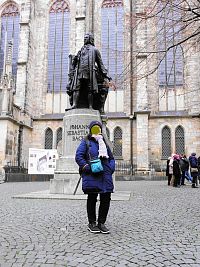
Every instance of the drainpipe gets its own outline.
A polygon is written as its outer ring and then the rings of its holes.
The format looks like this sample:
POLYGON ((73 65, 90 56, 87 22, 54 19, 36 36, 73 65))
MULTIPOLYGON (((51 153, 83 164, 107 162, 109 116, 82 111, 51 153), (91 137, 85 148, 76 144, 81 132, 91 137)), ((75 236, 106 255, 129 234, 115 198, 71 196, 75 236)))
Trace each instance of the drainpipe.
POLYGON ((21 165, 21 161, 22 151, 22 145, 23 129, 23 124, 22 122, 19 126, 18 135, 18 141, 17 156, 17 161, 18 169, 21 165))
POLYGON ((92 20, 91 31, 94 35, 94 0, 91 0, 91 3, 92 7, 91 5, 92 15, 92 20))
POLYGON ((28 111, 28 105, 27 101, 28 102, 27 98, 28 86, 28 66, 29 62, 30 48, 29 46, 30 42, 30 30, 31 32, 30 26, 31 16, 32 10, 32 6, 30 5, 32 5, 31 1, 29 1, 30 7, 29 14, 28 23, 26 23, 28 22, 24 23, 28 25, 29 32, 28 33, 28 51, 27 55, 26 70, 26 76, 25 91, 24 107, 24 113, 27 113, 28 111))
POLYGON ((131 175, 133 175, 133 116, 134 118, 133 111, 133 2, 134 1, 130 0, 130 117, 129 115, 130 123, 130 153, 131 171, 131 175))

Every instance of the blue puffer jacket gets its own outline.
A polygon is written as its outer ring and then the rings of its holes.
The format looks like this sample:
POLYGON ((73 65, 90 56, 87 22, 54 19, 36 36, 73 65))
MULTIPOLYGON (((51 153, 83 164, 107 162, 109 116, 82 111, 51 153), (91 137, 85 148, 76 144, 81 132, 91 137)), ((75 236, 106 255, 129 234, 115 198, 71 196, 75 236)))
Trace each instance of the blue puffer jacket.
MULTIPOLYGON (((79 165, 80 171, 82 174, 82 188, 83 192, 87 194, 88 193, 96 192, 100 193, 113 192, 114 186, 113 187, 112 175, 115 170, 115 161, 113 157, 112 153, 109 147, 107 145, 107 150, 109 158, 107 159, 102 159, 103 171, 103 172, 96 174, 92 173, 90 168, 89 161, 89 157, 87 143, 85 139, 84 138, 77 149, 75 159, 78 165, 79 165)), ((97 141, 92 137, 88 136, 89 147, 90 155, 92 159, 98 158, 98 154, 99 146, 97 141)))

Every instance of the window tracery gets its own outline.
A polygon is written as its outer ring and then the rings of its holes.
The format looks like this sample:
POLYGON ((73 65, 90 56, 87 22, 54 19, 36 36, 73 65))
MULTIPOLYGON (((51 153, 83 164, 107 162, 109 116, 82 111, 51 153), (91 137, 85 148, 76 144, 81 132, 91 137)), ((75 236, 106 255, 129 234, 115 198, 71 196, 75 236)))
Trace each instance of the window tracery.
POLYGON ((162 130, 162 157, 163 159, 167 159, 172 154, 171 149, 171 132, 169 127, 167 126, 165 126, 162 130))
POLYGON ((67 12, 69 11, 69 7, 67 2, 63 0, 59 0, 55 1, 52 5, 50 9, 50 13, 56 13, 63 12, 67 12))
POLYGON ((178 126, 175 131, 175 145, 176 153, 179 154, 184 154, 185 152, 185 143, 184 130, 182 126, 178 126))
POLYGON ((102 4, 101 13, 102 23, 101 21, 102 41, 102 58, 105 65, 108 70, 109 74, 114 81, 117 87, 121 89, 123 87, 121 83, 122 79, 121 74, 123 71, 124 63, 123 65, 124 55, 123 53, 124 49, 124 14, 123 1, 118 1, 114 0, 110 1, 106 0, 102 4))
POLYGON ((113 153, 115 157, 120 157, 118 158, 122 157, 122 129, 120 127, 116 127, 114 131, 114 142, 113 153))
POLYGON ((17 73, 18 48, 19 44, 19 33, 20 27, 19 23, 20 19, 20 15, 18 7, 13 3, 8 3, 10 4, 6 5, 1 14, 1 26, 0 47, 0 75, 3 71, 5 58, 5 54, 7 51, 8 46, 8 42, 12 42, 12 73, 15 77, 17 73))
POLYGON ((56 0, 52 5, 49 12, 49 25, 48 48, 48 92, 61 92, 65 91, 68 79, 67 71, 68 69, 69 42, 69 16, 70 16, 68 3, 63 0, 56 0))
POLYGON ((53 147, 53 133, 52 129, 48 128, 47 128, 45 132, 45 149, 52 149, 53 147))
POLYGON ((105 8, 110 7, 123 6, 123 1, 121 0, 104 0, 102 4, 102 7, 105 8))

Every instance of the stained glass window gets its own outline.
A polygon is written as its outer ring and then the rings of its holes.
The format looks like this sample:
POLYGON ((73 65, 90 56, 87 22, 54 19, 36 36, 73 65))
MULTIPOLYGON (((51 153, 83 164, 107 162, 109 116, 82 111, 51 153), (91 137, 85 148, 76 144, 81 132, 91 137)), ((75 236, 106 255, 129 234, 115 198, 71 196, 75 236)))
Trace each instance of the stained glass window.
POLYGON ((167 126, 165 126, 162 130, 162 157, 163 159, 167 159, 172 154, 171 149, 171 132, 169 127, 167 126))
POLYGON ((17 64, 18 56, 19 36, 19 32, 20 28, 19 26, 20 16, 18 8, 14 3, 9 3, 3 10, 1 14, 1 28, 0 49, 0 74, 2 74, 3 70, 5 54, 8 48, 8 42, 12 41, 12 74, 15 75, 17 74, 17 64))
POLYGON ((184 130, 182 126, 178 126, 175 131, 175 143, 176 153, 179 154, 184 154, 185 152, 185 145, 184 130))
POLYGON ((123 43, 124 33, 124 12, 123 1, 117 0, 104 0, 102 4, 101 15, 101 20, 102 42, 102 57, 104 64, 108 70, 109 74, 115 82, 119 89, 120 89, 119 83, 121 82, 120 75, 123 71, 123 49, 124 41, 123 43))
POLYGON ((159 86, 162 87, 174 88, 177 86, 183 85, 183 53, 181 45, 176 45, 181 39, 181 30, 182 26, 181 15, 181 9, 176 4, 177 0, 173 1, 160 1, 160 5, 159 7, 160 11, 158 17, 158 34, 157 32, 158 47, 159 51, 168 51, 166 52, 159 52, 159 63, 160 63, 158 71, 159 81, 159 86))
POLYGON ((53 131, 49 128, 47 128, 45 132, 45 149, 52 149, 53 147, 53 131))
POLYGON ((50 9, 49 16, 49 26, 48 49, 48 92, 58 92, 65 91, 67 83, 68 77, 68 66, 69 44, 69 8, 67 2, 63 0, 58 0, 53 3, 50 9))
POLYGON ((116 158, 118 157, 118 158, 122 157, 122 131, 120 127, 116 127, 114 131, 114 142, 113 153, 116 158))

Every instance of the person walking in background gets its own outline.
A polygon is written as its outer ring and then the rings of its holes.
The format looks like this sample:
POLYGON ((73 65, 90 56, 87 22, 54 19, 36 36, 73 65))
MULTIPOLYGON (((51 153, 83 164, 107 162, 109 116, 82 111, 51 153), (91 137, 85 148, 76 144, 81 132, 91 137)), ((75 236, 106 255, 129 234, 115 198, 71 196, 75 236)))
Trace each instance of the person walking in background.
POLYGON ((200 155, 198 158, 198 178, 200 182, 200 155))
POLYGON ((179 162, 181 170, 182 175, 181 176, 181 183, 179 184, 184 185, 185 185, 185 181, 186 173, 186 171, 188 175, 189 165, 189 161, 186 156, 187 155, 181 154, 179 162))
POLYGON ((198 161, 196 155, 196 153, 191 153, 191 154, 190 158, 189 156, 190 168, 192 179, 192 188, 197 188, 198 186, 198 180, 197 182, 198 176, 198 161))
POLYGON ((170 181, 170 185, 173 186, 174 186, 174 182, 175 178, 173 174, 173 164, 174 158, 173 158, 175 154, 173 154, 172 153, 171 158, 169 161, 169 169, 172 174, 171 180, 170 181))
POLYGON ((181 173, 181 171, 179 163, 180 158, 178 154, 175 154, 173 157, 173 169, 174 181, 174 185, 172 186, 176 187, 180 187, 181 173))
POLYGON ((186 156, 185 154, 184 156, 183 156, 185 160, 184 159, 185 163, 185 177, 191 184, 192 182, 192 176, 191 176, 189 168, 190 166, 189 160, 186 156))
POLYGON ((89 133, 85 139, 83 139, 81 143, 77 149, 75 159, 79 167, 80 172, 82 176, 82 189, 84 193, 88 195, 87 200, 87 206, 88 226, 88 230, 93 233, 100 233, 106 234, 110 232, 105 225, 106 220, 110 205, 111 195, 113 192, 114 187, 113 184, 112 175, 115 170, 115 161, 112 153, 109 147, 106 143, 102 135, 102 124, 97 121, 92 121, 89 126, 89 133), (94 173, 91 168, 91 159, 100 159, 103 169, 101 172, 94 173), (96 205, 98 193, 100 196, 100 203, 98 213, 98 220, 96 220, 96 205))
POLYGON ((173 161, 172 157, 169 157, 167 161, 166 171, 166 175, 168 178, 168 186, 170 186, 171 178, 172 180, 173 170, 173 161), (171 160, 172 160, 172 164, 169 165, 170 161, 171 160))

